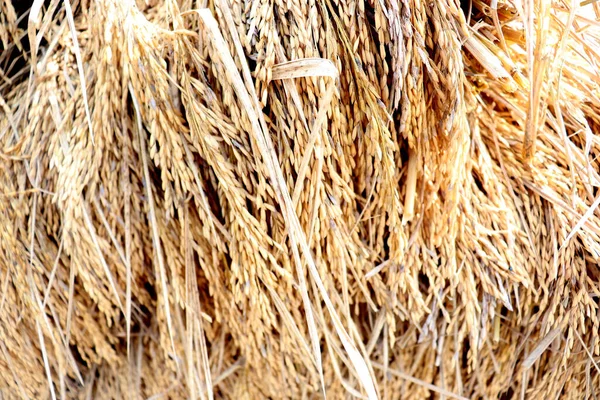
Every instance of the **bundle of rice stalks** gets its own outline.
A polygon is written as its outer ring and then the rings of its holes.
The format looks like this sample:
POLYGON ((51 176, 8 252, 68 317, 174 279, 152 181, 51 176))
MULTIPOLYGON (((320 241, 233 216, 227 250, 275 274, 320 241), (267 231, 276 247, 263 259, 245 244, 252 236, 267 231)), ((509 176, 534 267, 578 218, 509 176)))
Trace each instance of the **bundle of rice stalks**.
POLYGON ((596 398, 600 393, 600 304, 600 161, 600 4, 538 0, 431 0, 102 0, 0 1, 0 398, 206 398, 459 398, 596 398))

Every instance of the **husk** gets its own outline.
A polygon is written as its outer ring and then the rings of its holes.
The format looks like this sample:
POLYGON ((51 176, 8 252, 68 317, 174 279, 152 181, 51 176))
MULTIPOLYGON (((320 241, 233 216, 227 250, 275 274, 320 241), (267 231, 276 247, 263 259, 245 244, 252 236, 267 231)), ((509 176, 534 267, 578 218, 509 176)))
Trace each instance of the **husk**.
POLYGON ((599 390, 600 196, 599 4, 592 2, 503 1, 331 0, 188 0, 20 1, 0 0, 0 395, 7 398, 193 398, 446 398, 595 398, 599 390))

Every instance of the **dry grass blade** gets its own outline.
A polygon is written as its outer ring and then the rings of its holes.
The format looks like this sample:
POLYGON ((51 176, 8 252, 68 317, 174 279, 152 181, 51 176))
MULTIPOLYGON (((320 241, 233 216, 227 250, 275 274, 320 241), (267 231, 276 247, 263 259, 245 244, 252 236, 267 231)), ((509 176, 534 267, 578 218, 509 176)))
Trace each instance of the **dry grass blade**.
POLYGON ((600 196, 598 196, 593 203, 573 228, 559 248, 564 248, 572 237, 577 234, 577 233, 585 224, 597 210, 600 205, 600 196))
POLYGON ((39 324, 40 323, 36 323, 37 330, 39 343, 40 343, 40 347, 42 354, 44 366, 48 383, 49 390, 52 400, 57 400, 51 370, 43 333, 39 324))
POLYGON ((302 59, 284 62, 273 66, 271 78, 272 80, 293 79, 304 77, 329 77, 335 80, 339 77, 339 72, 334 64, 330 60, 324 59, 318 59, 302 59))
POLYGON ((64 242, 65 241, 61 239, 58 250, 53 267, 51 272, 43 302, 43 307, 41 308, 45 309, 54 281, 55 276, 58 269, 60 257, 62 252, 64 242))
POLYGON ((575 332, 575 334, 580 342, 586 353, 589 358, 590 361, 594 366, 597 372, 600 373, 600 368, 595 360, 588 347, 583 340, 579 334, 580 333, 575 332))
POLYGON ((509 73, 502 64, 501 60, 497 57, 483 44, 474 36, 470 36, 465 39, 464 45, 470 52, 482 65, 493 78, 500 80, 510 80, 512 79, 509 73))
POLYGON ((34 0, 32 4, 29 12, 28 21, 28 31, 29 39, 30 43, 34 44, 34 47, 31 48, 31 52, 32 62, 33 68, 37 68, 37 55, 38 49, 35 45, 38 42, 35 40, 35 29, 39 25, 41 21, 40 16, 42 8, 44 4, 44 0, 34 0))
POLYGON ((540 340, 533 350, 527 356, 523 362, 523 368, 526 370, 532 367, 533 365, 556 338, 563 330, 559 328, 556 328, 547 333, 542 340, 540 340))
POLYGON ((409 158, 407 178, 407 190, 405 198, 404 209, 404 213, 402 223, 404 224, 411 221, 414 216, 414 206, 416 195, 416 189, 418 169, 418 157, 416 151, 412 148, 409 152, 409 158))

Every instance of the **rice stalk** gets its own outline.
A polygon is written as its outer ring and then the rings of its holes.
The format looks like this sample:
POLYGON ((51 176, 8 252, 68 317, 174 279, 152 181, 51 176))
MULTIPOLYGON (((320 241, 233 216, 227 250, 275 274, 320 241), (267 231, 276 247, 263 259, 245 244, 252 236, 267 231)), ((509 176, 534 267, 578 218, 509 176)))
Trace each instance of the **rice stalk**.
POLYGON ((457 1, 321 0, 118 1, 22 2, 0 0, 0 320, 0 390, 7 398, 348 398, 592 398, 600 383, 596 359, 600 353, 598 300, 600 271, 599 157, 600 102, 598 5, 594 3, 490 0, 457 1))

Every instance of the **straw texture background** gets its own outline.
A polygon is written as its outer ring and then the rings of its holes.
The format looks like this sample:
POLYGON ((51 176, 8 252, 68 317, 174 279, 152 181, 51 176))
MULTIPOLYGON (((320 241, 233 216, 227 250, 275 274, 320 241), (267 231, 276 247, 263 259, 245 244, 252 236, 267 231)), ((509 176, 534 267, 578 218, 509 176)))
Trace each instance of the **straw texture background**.
POLYGON ((61 399, 169 399, 350 398, 596 399, 600 394, 600 210, 600 73, 600 3, 563 0, 426 0, 65 0, 37 1, 0 0, 0 398, 61 399))

